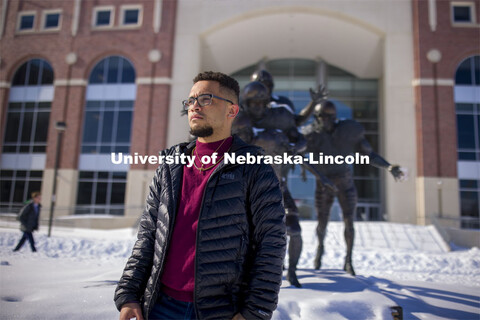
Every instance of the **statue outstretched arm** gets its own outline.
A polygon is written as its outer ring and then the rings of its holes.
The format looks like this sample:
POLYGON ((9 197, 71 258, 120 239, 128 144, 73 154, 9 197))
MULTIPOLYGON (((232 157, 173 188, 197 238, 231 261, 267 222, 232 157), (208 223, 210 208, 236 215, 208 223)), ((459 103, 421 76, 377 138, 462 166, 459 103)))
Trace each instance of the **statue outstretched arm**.
POLYGON ((370 164, 376 167, 380 168, 384 168, 388 170, 392 175, 396 181, 402 180, 404 174, 401 169, 399 165, 392 165, 385 159, 374 151, 368 141, 364 138, 360 143, 360 152, 369 156, 370 160, 370 164))
POLYGON ((315 92, 312 88, 309 89, 311 98, 311 100, 307 106, 300 111, 295 120, 297 126, 299 126, 303 124, 310 117, 314 110, 314 107, 323 100, 327 98, 328 94, 328 92, 325 86, 321 85, 320 84, 315 92))

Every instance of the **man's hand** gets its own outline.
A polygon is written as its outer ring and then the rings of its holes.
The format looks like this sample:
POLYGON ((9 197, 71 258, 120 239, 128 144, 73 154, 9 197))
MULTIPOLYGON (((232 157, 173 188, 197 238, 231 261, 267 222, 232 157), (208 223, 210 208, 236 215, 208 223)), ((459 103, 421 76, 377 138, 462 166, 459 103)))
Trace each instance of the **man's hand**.
POLYGON ((237 313, 232 319, 233 320, 245 320, 247 319, 243 317, 241 313, 237 313))
POLYGON ((133 303, 127 303, 122 306, 120 313, 120 320, 130 320, 131 318, 135 318, 138 320, 144 320, 141 308, 139 304, 140 303, 133 303))

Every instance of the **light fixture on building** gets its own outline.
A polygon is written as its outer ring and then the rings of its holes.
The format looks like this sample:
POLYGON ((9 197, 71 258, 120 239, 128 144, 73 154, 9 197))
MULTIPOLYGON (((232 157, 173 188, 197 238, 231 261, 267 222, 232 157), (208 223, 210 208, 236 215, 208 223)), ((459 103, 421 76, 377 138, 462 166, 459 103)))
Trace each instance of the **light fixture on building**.
POLYGON ((66 55, 65 60, 68 65, 72 65, 76 63, 77 61, 77 54, 73 52, 71 52, 66 55))
POLYGON ((159 62, 162 56, 161 52, 157 49, 151 49, 148 54, 148 58, 150 62, 154 63, 159 62))
POLYGON ((432 63, 436 64, 437 63, 441 61, 442 56, 441 52, 437 49, 432 49, 428 51, 427 55, 426 55, 428 60, 432 63))

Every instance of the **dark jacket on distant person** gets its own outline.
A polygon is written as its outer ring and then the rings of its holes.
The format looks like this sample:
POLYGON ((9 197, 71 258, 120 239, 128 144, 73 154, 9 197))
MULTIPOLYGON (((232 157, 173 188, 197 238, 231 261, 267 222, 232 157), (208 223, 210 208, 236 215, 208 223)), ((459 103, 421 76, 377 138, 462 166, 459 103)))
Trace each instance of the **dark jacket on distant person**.
MULTIPOLYGON (((263 164, 226 164, 222 162, 214 171, 210 177, 205 188, 198 222, 196 247, 194 303, 197 319, 232 319, 235 314, 239 312, 248 319, 270 319, 277 304, 279 291, 282 280, 282 273, 286 244, 286 232, 284 222, 284 211, 279 183, 271 166, 263 164)), ((180 199, 183 173, 183 164, 161 164, 157 169, 151 185, 146 207, 141 218, 137 240, 115 292, 115 302, 119 311, 125 303, 136 301, 141 302, 146 320, 154 305, 161 290, 161 277, 180 199)), ((259 148, 247 144, 235 136, 229 152, 237 155, 249 153, 254 154, 262 153, 259 148)), ((188 144, 184 143, 163 151, 160 155, 191 154, 195 145, 195 141, 188 144)))
POLYGON ((40 214, 41 206, 42 205, 38 204, 38 214, 36 213, 33 202, 30 202, 30 203, 23 207, 20 212, 18 216, 18 220, 21 222, 20 229, 23 232, 33 232, 34 230, 38 230, 39 222, 39 218, 40 214))

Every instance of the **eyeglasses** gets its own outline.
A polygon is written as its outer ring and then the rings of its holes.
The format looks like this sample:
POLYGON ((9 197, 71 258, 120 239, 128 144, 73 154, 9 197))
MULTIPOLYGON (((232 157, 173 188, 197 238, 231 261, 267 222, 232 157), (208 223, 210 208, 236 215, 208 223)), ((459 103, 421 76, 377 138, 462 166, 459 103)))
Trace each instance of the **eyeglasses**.
POLYGON ((228 103, 234 104, 232 101, 227 99, 216 96, 212 94, 202 94, 197 97, 190 97, 186 100, 182 100, 183 109, 184 111, 188 111, 189 107, 194 105, 196 100, 201 107, 207 106, 212 104, 212 99, 215 98, 225 101, 230 102, 228 103))

